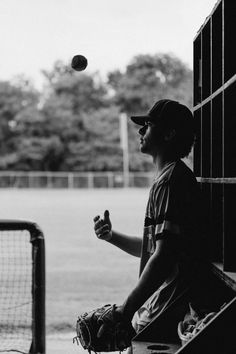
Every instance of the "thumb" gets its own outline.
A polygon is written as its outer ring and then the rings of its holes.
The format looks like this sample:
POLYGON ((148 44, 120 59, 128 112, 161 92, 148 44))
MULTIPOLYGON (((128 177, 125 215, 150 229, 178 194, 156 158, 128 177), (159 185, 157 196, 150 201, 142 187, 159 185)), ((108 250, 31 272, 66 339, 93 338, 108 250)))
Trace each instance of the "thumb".
POLYGON ((104 215, 104 221, 106 222, 110 221, 109 215, 109 211, 107 210, 105 210, 104 215))

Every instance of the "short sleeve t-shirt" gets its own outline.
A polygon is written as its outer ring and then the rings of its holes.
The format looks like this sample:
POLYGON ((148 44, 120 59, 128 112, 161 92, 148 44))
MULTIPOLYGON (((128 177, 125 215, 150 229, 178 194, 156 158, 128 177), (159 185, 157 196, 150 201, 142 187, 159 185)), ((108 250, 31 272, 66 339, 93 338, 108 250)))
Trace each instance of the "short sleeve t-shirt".
POLYGON ((159 288, 145 303, 137 313, 145 313, 145 316, 140 316, 138 323, 144 325, 148 322, 172 299, 179 281, 183 275, 186 277, 191 269, 191 265, 201 256, 200 251, 201 234, 202 234, 200 218, 201 205, 199 189, 196 179, 193 173, 185 164, 182 160, 178 160, 169 164, 164 168, 159 176, 155 179, 151 188, 146 209, 140 267, 140 274, 141 274, 148 260, 156 250, 156 240, 167 237, 176 237, 180 245, 180 253, 175 267, 172 272, 159 288))

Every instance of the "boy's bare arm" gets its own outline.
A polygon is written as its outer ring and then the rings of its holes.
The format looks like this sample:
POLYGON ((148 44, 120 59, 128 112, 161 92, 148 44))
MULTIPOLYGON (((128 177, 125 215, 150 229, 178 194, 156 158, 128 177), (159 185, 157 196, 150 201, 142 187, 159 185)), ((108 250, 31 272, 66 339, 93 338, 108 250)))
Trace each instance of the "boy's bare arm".
POLYGON ((134 236, 129 236, 121 233, 115 232, 117 231, 112 231, 112 237, 108 242, 118 247, 129 254, 130 254, 137 257, 141 257, 141 250, 142 242, 141 238, 134 236))
POLYGON ((170 273, 175 265, 177 260, 177 245, 173 239, 167 239, 158 240, 156 243, 156 248, 155 252, 152 256, 147 263, 137 284, 135 288, 131 292, 127 298, 122 306, 120 306, 120 310, 126 318, 131 320, 134 314, 145 302, 160 286, 164 281, 170 273))

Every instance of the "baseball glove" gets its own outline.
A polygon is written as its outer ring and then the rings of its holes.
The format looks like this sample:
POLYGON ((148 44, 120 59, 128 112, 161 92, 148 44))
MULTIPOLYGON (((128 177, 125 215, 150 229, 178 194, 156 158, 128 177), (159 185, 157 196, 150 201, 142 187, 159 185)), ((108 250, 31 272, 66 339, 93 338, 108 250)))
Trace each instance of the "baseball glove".
POLYGON ((131 339, 136 333, 130 321, 125 320, 120 313, 116 312, 117 306, 108 304, 87 313, 87 312, 79 316, 76 325, 77 336, 73 339, 80 342, 83 348, 88 350, 89 353, 94 352, 103 352, 122 351, 131 345, 131 339))

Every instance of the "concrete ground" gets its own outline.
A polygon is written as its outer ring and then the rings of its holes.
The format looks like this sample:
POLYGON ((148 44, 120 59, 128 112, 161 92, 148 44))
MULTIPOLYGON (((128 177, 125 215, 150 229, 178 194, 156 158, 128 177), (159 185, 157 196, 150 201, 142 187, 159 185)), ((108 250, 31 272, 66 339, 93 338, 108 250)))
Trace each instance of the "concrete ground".
MULTIPOLYGON (((46 354, 83 354, 88 353, 88 351, 83 349, 81 345, 77 345, 76 343, 73 343, 73 337, 75 336, 74 332, 72 333, 59 333, 51 334, 47 335, 46 344, 46 354)), ((119 352, 113 352, 113 354, 119 354, 119 352)))
POLYGON ((78 354, 87 353, 80 345, 74 344, 73 343, 73 337, 75 336, 74 332, 72 333, 58 333, 47 335, 46 342, 46 353, 49 354, 78 354))

